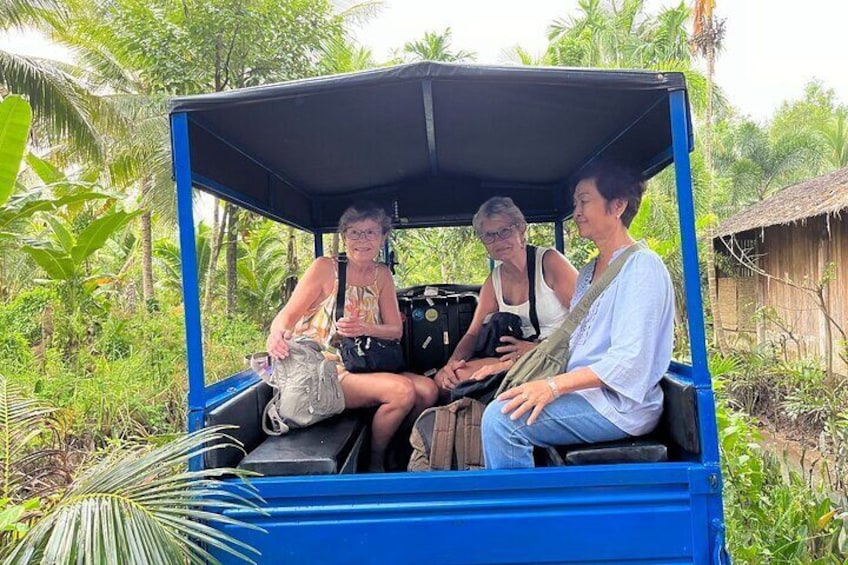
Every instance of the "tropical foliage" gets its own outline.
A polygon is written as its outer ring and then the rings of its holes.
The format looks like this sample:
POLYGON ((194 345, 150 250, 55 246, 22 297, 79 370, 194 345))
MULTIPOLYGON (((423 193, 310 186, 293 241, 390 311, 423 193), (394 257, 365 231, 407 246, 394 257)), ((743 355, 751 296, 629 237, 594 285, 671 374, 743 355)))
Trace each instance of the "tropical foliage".
MULTIPOLYGON (((358 22, 373 15, 379 3, 344 4, 322 0, 196 1, 0 0, 2 27, 35 26, 75 52, 73 65, 0 52, 0 365, 0 538, 9 562, 108 562, 114 550, 147 562, 199 561, 207 548, 228 547, 250 558, 251 552, 193 520, 241 498, 205 498, 196 488, 218 486, 216 475, 193 476, 184 464, 224 431, 213 429, 195 437, 175 437, 185 426, 185 360, 178 248, 165 102, 168 96, 218 91, 288 79, 364 69, 387 63, 427 60, 469 63, 476 53, 455 43, 450 27, 399 44, 391 61, 380 61, 350 33, 358 22)), ((508 57, 523 64, 676 70, 686 74, 700 140, 692 159, 698 226, 703 242, 716 222, 796 181, 848 165, 848 105, 824 84, 812 81, 798 99, 786 101, 769 120, 760 123, 738 114, 712 79, 724 29, 713 0, 681 3, 652 14, 645 0, 580 0, 575 11, 551 22, 544 52, 535 55, 516 45, 508 57), (707 62, 707 74, 698 70, 698 57, 707 62)), ((845 559, 842 501, 821 491, 844 492, 845 467, 830 468, 828 477, 816 483, 797 473, 784 481, 777 463, 761 449, 756 427, 764 422, 816 437, 830 462, 848 458, 845 384, 828 383, 815 363, 789 363, 772 352, 727 353, 714 359, 721 400, 718 409, 725 469, 730 543, 738 562, 835 563, 845 559)), ((260 348, 269 322, 311 260, 312 242, 306 235, 235 208, 198 199, 197 266, 203 300, 206 377, 215 381, 240 369, 244 352, 260 348)), ((470 227, 395 231, 398 286, 439 282, 481 283, 489 269, 488 259, 470 227)), ((679 291, 682 275, 673 172, 666 171, 654 178, 632 229, 664 258, 679 291)), ((594 251, 566 222, 567 255, 579 267, 594 251)), ((530 227, 530 241, 549 246, 554 229, 546 225, 530 227)), ((686 320, 681 303, 677 325, 679 354, 686 354, 686 320)))

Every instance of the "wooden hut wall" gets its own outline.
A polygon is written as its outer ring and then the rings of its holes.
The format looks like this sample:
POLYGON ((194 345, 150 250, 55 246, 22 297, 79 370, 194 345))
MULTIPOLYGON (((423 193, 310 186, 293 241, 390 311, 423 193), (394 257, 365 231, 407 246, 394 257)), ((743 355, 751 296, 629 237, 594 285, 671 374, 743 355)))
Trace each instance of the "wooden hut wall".
MULTIPOLYGON (((765 272, 783 279, 789 279, 804 286, 813 287, 823 275, 829 263, 835 263, 835 277, 825 288, 824 294, 831 316, 848 332, 848 216, 820 216, 795 224, 769 227, 761 232, 761 266, 765 272)), ((773 307, 788 331, 782 330, 776 323, 765 321, 758 324, 759 337, 780 344, 788 357, 793 358, 812 355, 824 358, 826 351, 826 320, 810 294, 774 279, 758 277, 760 304, 773 307)), ((848 367, 836 357, 834 367, 837 372, 848 375, 848 367)), ((841 335, 833 328, 833 351, 839 351, 841 335)))

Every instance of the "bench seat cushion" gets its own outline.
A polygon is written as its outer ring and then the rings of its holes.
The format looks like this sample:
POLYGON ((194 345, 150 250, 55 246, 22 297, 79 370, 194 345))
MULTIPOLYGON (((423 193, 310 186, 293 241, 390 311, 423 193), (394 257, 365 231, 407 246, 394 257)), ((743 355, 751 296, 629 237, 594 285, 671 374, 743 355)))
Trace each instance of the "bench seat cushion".
POLYGON ((610 464, 646 462, 659 462, 668 460, 668 448, 660 442, 648 439, 634 439, 613 442, 609 442, 583 446, 569 446, 565 451, 563 458, 566 465, 610 464))
POLYGON ((358 453, 366 434, 366 416, 364 412, 347 411, 340 415, 306 428, 294 429, 282 436, 270 436, 244 458, 237 467, 270 476, 335 474, 355 471, 358 453))

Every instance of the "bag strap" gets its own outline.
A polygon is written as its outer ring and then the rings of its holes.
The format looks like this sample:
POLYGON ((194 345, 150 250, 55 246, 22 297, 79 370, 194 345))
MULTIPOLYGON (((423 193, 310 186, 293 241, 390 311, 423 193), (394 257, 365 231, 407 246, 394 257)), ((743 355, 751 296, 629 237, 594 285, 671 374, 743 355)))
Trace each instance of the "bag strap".
POLYGON ((469 404, 467 408, 463 413, 463 423, 461 436, 458 435, 456 440, 457 448, 458 469, 462 470, 469 469, 478 469, 483 468, 482 433, 481 427, 483 412, 483 404, 473 399, 468 399, 469 404), (459 446, 462 442, 464 453, 460 454, 459 446))
POLYGON ((577 305, 569 313, 560 327, 555 330, 543 344, 545 352, 557 358, 567 351, 572 334, 587 315, 594 302, 612 282, 621 270, 629 257, 637 251, 647 249, 645 241, 639 241, 626 249, 610 263, 602 275, 592 283, 577 305))
POLYGON ((540 336, 540 325, 536 308, 536 264, 537 248, 530 244, 526 245, 527 264, 529 288, 529 310, 530 320, 535 332, 534 340, 540 336))
POLYGON ((457 406, 460 401, 456 402, 436 410, 435 415, 429 458, 429 466, 431 470, 450 470, 454 449, 456 433, 456 417, 457 406))
POLYGON ((337 321, 344 316, 345 296, 346 286, 346 274, 347 260, 346 253, 339 253, 337 260, 338 262, 338 277, 336 301, 334 313, 334 319, 337 321))

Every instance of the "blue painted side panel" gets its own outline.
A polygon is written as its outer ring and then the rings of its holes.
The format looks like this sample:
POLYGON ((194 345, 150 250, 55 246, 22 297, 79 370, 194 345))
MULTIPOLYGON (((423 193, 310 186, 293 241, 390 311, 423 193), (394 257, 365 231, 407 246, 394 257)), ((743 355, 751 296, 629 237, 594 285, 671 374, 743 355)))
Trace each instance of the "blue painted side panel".
POLYGON ((212 409, 222 404, 240 392, 248 388, 261 379, 253 370, 245 370, 206 387, 206 398, 205 407, 207 411, 212 409))
POLYGON ((701 478, 697 464, 669 463, 503 471, 255 479, 269 516, 251 512, 236 512, 229 514, 267 529, 267 534, 229 527, 226 531, 262 551, 262 564, 314 563, 708 563, 704 496, 693 493, 693 481, 701 478))

